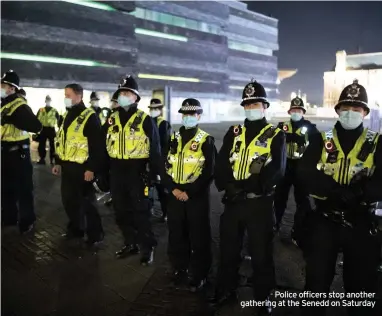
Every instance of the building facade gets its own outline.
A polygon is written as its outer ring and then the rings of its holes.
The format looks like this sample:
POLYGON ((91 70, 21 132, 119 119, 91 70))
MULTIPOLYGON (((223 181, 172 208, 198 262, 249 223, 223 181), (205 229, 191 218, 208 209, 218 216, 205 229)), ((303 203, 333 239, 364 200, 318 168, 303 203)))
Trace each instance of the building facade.
POLYGON ((336 64, 333 71, 327 72, 324 73, 324 92, 323 103, 324 107, 333 107, 337 104, 340 94, 345 87, 353 82, 353 80, 357 79, 359 83, 364 86, 368 93, 369 105, 371 108, 376 107, 382 108, 382 94, 381 90, 382 84, 382 52, 374 53, 347 55, 345 51, 338 51, 336 54, 336 64))
POLYGON ((78 82, 86 89, 85 100, 92 90, 100 91, 102 102, 108 105, 109 94, 115 91, 121 78, 130 73, 137 79, 142 96, 141 107, 145 111, 153 90, 166 86, 172 87, 172 120, 177 122, 180 118, 177 111, 183 99, 189 97, 199 98, 205 110, 205 120, 215 121, 238 107, 244 85, 252 78, 264 84, 271 102, 278 101, 277 59, 272 53, 278 49, 278 37, 277 20, 248 10, 246 4, 236 1, 85 1, 31 1, 13 2, 1 2, 2 12, 2 28, 1 66, 3 70, 12 69, 20 75, 22 86, 26 88, 28 101, 33 108, 41 106, 48 92, 58 108, 63 107, 62 89, 67 83, 78 82))

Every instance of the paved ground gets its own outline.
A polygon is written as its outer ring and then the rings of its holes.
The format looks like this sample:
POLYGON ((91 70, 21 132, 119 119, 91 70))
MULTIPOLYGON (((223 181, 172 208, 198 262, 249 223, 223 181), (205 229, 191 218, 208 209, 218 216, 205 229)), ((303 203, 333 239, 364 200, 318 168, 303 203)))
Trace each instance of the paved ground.
MULTIPOLYGON (((21 237, 14 228, 2 229, 2 315, 30 316, 35 315, 91 316, 106 315, 120 316, 176 315, 174 316, 210 315, 214 314, 206 305, 204 297, 213 290, 212 285, 208 286, 206 293, 192 294, 185 289, 176 289, 170 284, 167 273, 169 268, 166 252, 167 227, 154 219, 155 231, 159 239, 159 246, 156 253, 156 263, 151 267, 141 267, 138 263, 139 257, 120 260, 114 259, 114 253, 123 242, 116 227, 111 209, 100 206, 106 237, 103 247, 97 252, 87 248, 83 244, 64 241, 61 237, 66 225, 66 217, 60 200, 60 179, 50 174, 50 168, 36 165, 34 171, 37 214, 38 218, 36 230, 28 236, 21 237)), ((275 249, 274 253, 278 286, 280 290, 300 291, 304 284, 304 268, 301 252, 289 241, 289 233, 292 225, 294 204, 290 202, 280 235, 275 237, 275 249)), ((217 265, 218 229, 219 216, 222 212, 221 196, 213 186, 211 218, 215 259, 211 279, 213 285, 217 265)), ((247 308, 242 310, 238 303, 216 312, 215 315, 253 315, 253 311, 247 308)), ((218 148, 229 124, 205 126, 206 130, 216 137, 218 148)), ((298 315, 298 309, 278 309, 275 315, 298 315)), ((250 297, 250 288, 242 287, 239 291, 242 300, 250 297)), ((332 288, 342 292, 342 283, 337 275, 332 288)), ((240 272, 245 276, 251 275, 249 265, 246 261, 240 272)), ((330 315, 345 315, 339 309, 332 311, 330 315)))

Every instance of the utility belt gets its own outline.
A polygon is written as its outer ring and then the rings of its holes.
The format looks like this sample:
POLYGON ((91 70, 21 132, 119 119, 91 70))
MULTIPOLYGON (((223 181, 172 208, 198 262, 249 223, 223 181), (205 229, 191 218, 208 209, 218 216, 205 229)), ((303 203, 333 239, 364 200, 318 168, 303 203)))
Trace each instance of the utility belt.
POLYGON ((369 233, 374 236, 382 232, 382 211, 378 213, 378 207, 381 208, 382 202, 378 202, 381 204, 375 203, 371 205, 361 204, 356 208, 344 210, 337 208, 330 208, 326 207, 325 209, 321 207, 315 209, 314 211, 322 215, 332 222, 339 224, 344 227, 354 228, 355 224, 360 224, 364 225, 369 228, 369 233))
POLYGON ((23 152, 29 150, 30 146, 27 144, 18 144, 14 145, 6 146, 1 146, 1 149, 2 153, 12 152, 17 151, 21 151, 23 152))
POLYGON ((222 203, 224 204, 241 202, 247 200, 251 200, 258 199, 264 197, 268 197, 272 195, 272 193, 266 194, 257 194, 253 192, 239 191, 233 194, 229 194, 225 193, 222 199, 222 203))

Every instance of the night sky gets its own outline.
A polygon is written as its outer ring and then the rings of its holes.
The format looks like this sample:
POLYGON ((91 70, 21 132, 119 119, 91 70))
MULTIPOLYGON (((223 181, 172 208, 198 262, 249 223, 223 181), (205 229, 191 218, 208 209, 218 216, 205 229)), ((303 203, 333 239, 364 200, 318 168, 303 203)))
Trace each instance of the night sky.
POLYGON ((306 93, 310 103, 322 104, 323 92, 323 75, 325 71, 330 71, 335 64, 335 54, 337 50, 344 50, 349 54, 357 53, 360 46, 360 53, 382 52, 382 2, 368 2, 364 1, 350 2, 313 2, 309 1, 297 2, 246 1, 250 10, 274 17, 279 20, 279 51, 274 54, 278 56, 279 69, 285 68, 298 69, 298 73, 293 77, 284 81, 280 86, 281 99, 289 100, 291 92, 299 90, 306 93))

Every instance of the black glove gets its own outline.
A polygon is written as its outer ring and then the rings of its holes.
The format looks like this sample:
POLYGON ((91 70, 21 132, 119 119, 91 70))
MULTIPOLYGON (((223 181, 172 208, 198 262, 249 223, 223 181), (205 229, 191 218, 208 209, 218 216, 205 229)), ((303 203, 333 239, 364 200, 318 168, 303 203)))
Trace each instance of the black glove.
POLYGON ((293 135, 295 134, 289 133, 284 134, 286 135, 286 143, 294 142, 293 141, 293 135))
POLYGON ((339 202, 347 206, 353 206, 358 205, 360 201, 363 194, 363 192, 360 186, 354 185, 352 186, 342 186, 334 190, 332 193, 331 199, 337 202, 339 202))

